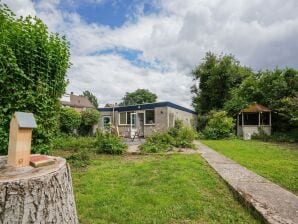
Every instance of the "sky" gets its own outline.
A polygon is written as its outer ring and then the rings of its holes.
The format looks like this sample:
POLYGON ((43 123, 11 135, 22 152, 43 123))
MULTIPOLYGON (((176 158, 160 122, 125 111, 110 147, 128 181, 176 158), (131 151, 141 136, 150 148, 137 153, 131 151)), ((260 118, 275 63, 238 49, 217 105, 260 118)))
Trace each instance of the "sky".
POLYGON ((191 97, 190 88, 193 83, 191 72, 202 60, 205 54, 209 51, 219 54, 232 54, 244 65, 251 67, 255 70, 291 67, 298 69, 298 0, 292 0, 156 0, 9 0, 2 0, 19 16, 33 15, 42 19, 48 25, 50 32, 56 32, 66 36, 70 43, 71 49, 71 61, 72 65, 67 74, 70 83, 67 88, 67 93, 81 94, 84 90, 88 90, 95 94, 101 104, 120 102, 126 92, 131 92, 139 88, 145 88, 157 94, 159 101, 169 101, 191 108, 191 97))

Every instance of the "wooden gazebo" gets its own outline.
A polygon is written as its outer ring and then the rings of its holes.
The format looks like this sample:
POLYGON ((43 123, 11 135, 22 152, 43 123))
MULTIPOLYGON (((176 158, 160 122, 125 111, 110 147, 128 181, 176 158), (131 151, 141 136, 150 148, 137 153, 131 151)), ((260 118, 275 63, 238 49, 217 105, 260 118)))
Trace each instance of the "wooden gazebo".
POLYGON ((244 109, 241 110, 238 115, 237 120, 237 136, 243 136, 243 139, 247 140, 250 139, 253 134, 258 134, 260 129, 262 129, 266 134, 271 135, 271 110, 268 108, 262 105, 256 103, 250 105, 244 109))

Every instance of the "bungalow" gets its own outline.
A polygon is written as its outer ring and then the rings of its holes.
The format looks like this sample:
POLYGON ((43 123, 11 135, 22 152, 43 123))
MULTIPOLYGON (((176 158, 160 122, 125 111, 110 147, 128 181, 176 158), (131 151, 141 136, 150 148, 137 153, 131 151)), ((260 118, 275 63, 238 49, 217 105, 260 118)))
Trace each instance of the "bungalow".
POLYGON ((195 128, 197 124, 197 116, 196 112, 184 107, 175 104, 170 102, 160 102, 156 103, 152 103, 135 105, 127 106, 117 106, 113 107, 99 108, 101 115, 100 123, 99 125, 100 129, 105 130, 109 125, 113 125, 118 130, 120 135, 126 137, 133 137, 137 132, 139 136, 144 137, 148 136, 155 132, 160 131, 165 131, 170 128, 174 126, 175 120, 181 120, 185 126, 193 127, 195 128))

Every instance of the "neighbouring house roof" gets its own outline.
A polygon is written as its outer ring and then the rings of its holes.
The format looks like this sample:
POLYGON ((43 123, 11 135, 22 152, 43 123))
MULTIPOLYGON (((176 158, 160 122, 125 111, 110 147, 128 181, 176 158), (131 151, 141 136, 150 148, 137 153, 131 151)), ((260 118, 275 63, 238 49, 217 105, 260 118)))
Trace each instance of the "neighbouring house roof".
POLYGON ((268 112, 272 111, 268 108, 260 104, 254 103, 256 104, 252 104, 245 108, 240 111, 243 112, 252 113, 257 112, 268 112))
POLYGON ((83 96, 79 96, 72 94, 67 94, 60 100, 62 105, 67 106, 78 108, 95 108, 93 104, 89 101, 87 97, 83 96))
MULTIPOLYGON (((143 110, 153 109, 157 107, 169 107, 183 111, 194 114, 198 114, 196 112, 192 110, 182 106, 169 102, 160 102, 156 103, 151 103, 134 105, 126 106, 118 106, 114 107, 114 110, 120 112, 128 111, 143 110)), ((99 111, 113 111, 113 108, 98 108, 99 111)))

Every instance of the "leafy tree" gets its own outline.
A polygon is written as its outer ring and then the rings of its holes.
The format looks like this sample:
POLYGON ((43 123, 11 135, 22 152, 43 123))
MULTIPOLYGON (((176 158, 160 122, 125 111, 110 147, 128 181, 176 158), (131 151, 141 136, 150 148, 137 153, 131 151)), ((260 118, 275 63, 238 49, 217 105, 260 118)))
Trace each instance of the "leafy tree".
POLYGON ((99 121, 100 113, 95 109, 87 109, 81 112, 81 119, 82 117, 80 129, 80 134, 85 135, 91 135, 92 133, 93 126, 97 124, 99 121))
POLYGON ((192 86, 191 92, 194 94, 193 100, 193 104, 197 112, 201 114, 205 114, 214 109, 221 109, 226 101, 230 99, 231 95, 230 93, 231 89, 236 87, 240 85, 244 79, 252 74, 251 69, 241 66, 239 62, 231 55, 223 55, 217 56, 209 51, 203 60, 203 62, 192 71, 192 75, 194 80, 196 84, 192 86), (197 86, 197 81, 199 83, 197 86))
POLYGON ((61 132, 63 132, 69 134, 73 133, 76 129, 78 129, 81 123, 81 114, 74 109, 72 108, 62 108, 60 114, 60 128, 61 132))
POLYGON ((298 120, 297 113, 294 112, 297 110, 298 80, 298 71, 289 68, 282 70, 278 69, 272 70, 260 71, 256 74, 245 79, 238 88, 234 88, 231 92, 231 99, 225 103, 224 108, 226 110, 232 115, 236 114, 244 107, 255 102, 265 105, 277 112, 278 112, 278 117, 273 118, 273 125, 274 129, 281 131, 281 130, 286 131, 292 128, 298 127, 298 124, 294 121, 298 120))
POLYGON ((236 87, 231 90, 231 99, 225 102, 224 107, 224 108, 231 116, 235 116, 239 111, 247 106, 252 103, 256 102, 261 103, 263 96, 262 92, 260 92, 258 84, 258 77, 254 75, 248 77, 243 81, 239 87, 236 87))
POLYGON ((136 91, 129 93, 128 91, 122 99, 123 100, 119 105, 121 106, 132 105, 148 103, 152 103, 156 102, 157 98, 157 95, 153 93, 146 89, 137 89, 136 91))
POLYGON ((69 45, 65 38, 55 34, 49 33, 47 27, 40 19, 30 17, 17 19, 13 13, 4 5, 0 3, 0 102, 0 153, 3 154, 7 153, 8 141, 9 123, 14 112, 16 111, 33 112, 37 121, 38 128, 33 130, 33 151, 48 152, 48 147, 52 137, 59 128, 59 114, 60 106, 59 99, 65 91, 67 83, 65 78, 66 72, 70 65, 69 59, 70 55, 69 50, 69 45))
POLYGON ((93 104, 95 108, 98 108, 98 101, 95 95, 90 92, 90 91, 87 90, 83 92, 83 96, 87 97, 92 104, 93 104))

